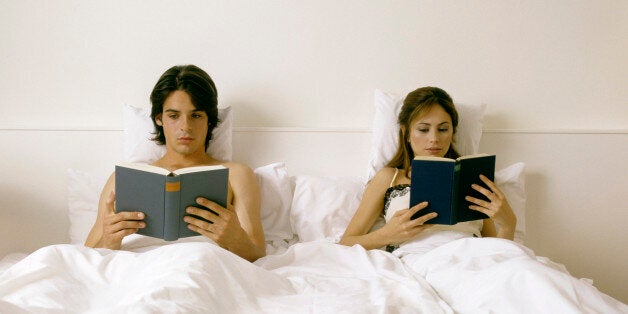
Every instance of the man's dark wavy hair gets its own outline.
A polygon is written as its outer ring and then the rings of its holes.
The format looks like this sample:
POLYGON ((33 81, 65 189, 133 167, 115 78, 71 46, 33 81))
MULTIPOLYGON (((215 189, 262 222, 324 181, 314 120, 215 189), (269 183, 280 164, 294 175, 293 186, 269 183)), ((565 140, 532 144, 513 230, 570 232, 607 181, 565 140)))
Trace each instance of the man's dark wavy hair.
POLYGON ((196 109, 203 111, 208 115, 208 129, 205 140, 205 148, 206 150, 211 139, 213 130, 218 124, 218 109, 217 93, 215 85, 212 79, 205 71, 194 65, 178 65, 172 67, 163 73, 155 85, 151 93, 150 100, 152 105, 151 116, 155 129, 155 137, 151 139, 161 145, 165 145, 166 141, 162 126, 157 125, 155 120, 157 116, 163 113, 163 106, 166 99, 173 91, 185 91, 190 97, 192 102, 196 109))

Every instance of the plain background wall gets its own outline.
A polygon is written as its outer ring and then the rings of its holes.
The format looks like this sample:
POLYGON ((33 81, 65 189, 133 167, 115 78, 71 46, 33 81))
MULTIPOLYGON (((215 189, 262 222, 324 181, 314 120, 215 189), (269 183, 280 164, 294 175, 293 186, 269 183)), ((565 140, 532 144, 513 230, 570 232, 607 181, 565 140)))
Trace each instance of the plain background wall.
MULTIPOLYGON (((252 1, 0 1, 0 128, 10 141, 3 143, 3 158, 11 153, 14 130, 120 130, 122 103, 148 107, 148 95, 159 75, 171 65, 193 63, 208 71, 218 86, 220 104, 234 106, 236 128, 275 127, 368 130, 372 121, 374 88, 398 92, 425 85, 444 87, 457 101, 488 104, 484 149, 512 145, 514 154, 505 159, 525 162, 543 155, 554 164, 561 164, 554 158, 567 158, 569 175, 563 175, 556 169, 533 168, 531 190, 541 194, 532 200, 538 214, 528 221, 528 230, 544 232, 532 235, 529 246, 541 254, 556 258, 577 276, 592 277, 604 291, 626 302, 628 295, 622 284, 628 275, 619 262, 628 260, 626 250, 613 251, 608 273, 597 264, 594 272, 580 255, 604 255, 618 238, 617 246, 626 248, 625 214, 626 166, 620 163, 616 178, 597 178, 595 168, 602 167, 605 174, 613 174, 608 165, 590 160, 610 153, 624 155, 628 128, 628 2, 615 0, 555 1, 252 1), (584 181, 614 184, 610 191, 582 188, 578 181, 579 167, 586 168, 584 181), (613 233, 599 233, 608 219, 589 226, 587 219, 601 221, 595 216, 612 217, 619 215, 609 228, 613 233), (539 140, 537 150, 519 151, 512 141, 539 140), (570 243, 569 229, 590 235, 587 243, 570 243), (543 195, 543 184, 561 193, 565 203, 543 195), (586 193, 605 197, 603 202, 578 203, 586 193), (558 154, 564 144, 577 153, 579 144, 585 154, 558 154), (570 210, 579 211, 578 219, 564 219, 570 210), (560 247, 561 243, 577 248, 570 251, 560 247), (608 133, 618 136, 602 136, 600 142, 595 135, 608 133), (586 134, 575 138, 560 134, 586 134), (589 216, 581 213, 595 209, 589 216), (538 138, 533 134, 550 134, 538 138)), ((13 169, 2 168, 4 175, 13 169)))
POLYGON ((559 1, 278 1, 0 1, 0 56, 2 105, 10 107, 0 115, 0 128, 120 128, 120 104, 148 105, 148 94, 160 74, 171 65, 192 62, 207 70, 217 83, 222 105, 235 105, 236 126, 369 127, 372 115, 372 93, 375 88, 398 91, 425 85, 437 85, 449 91, 457 101, 489 103, 488 129, 625 129, 628 115, 626 80, 628 41, 628 2, 611 0, 559 1))

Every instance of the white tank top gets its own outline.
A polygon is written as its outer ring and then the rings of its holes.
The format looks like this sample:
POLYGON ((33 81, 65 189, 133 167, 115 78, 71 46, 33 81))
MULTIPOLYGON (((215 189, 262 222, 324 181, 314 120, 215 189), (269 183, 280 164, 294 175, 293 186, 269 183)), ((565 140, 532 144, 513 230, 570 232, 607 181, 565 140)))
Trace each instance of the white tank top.
MULTIPOLYGON (((434 225, 420 234, 415 238, 400 244, 398 249, 393 252, 398 255, 402 255, 406 253, 423 253, 435 247, 454 240, 467 237, 480 237, 483 223, 481 219, 473 221, 462 222, 455 225, 434 225)), ((392 185, 394 182, 398 173, 398 169, 396 169, 395 174, 385 195, 383 212, 386 223, 388 222, 398 210, 409 208, 410 200, 410 184, 392 185)))

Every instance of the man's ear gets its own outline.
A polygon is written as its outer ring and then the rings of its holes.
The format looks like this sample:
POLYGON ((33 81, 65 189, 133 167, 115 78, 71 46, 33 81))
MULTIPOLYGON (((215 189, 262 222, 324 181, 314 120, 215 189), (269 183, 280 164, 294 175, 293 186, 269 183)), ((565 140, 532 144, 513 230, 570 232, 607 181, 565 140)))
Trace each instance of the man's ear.
POLYGON ((155 116, 155 123, 159 126, 163 126, 162 118, 162 114, 161 113, 155 116))

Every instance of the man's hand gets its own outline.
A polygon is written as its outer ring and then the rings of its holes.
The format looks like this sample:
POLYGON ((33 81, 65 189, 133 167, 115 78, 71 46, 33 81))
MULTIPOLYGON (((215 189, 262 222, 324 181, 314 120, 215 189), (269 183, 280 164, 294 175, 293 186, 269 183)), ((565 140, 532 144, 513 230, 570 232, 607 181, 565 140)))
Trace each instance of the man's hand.
POLYGON ((99 247, 120 250, 122 239, 126 236, 135 233, 141 228, 146 226, 145 222, 143 222, 144 216, 143 212, 125 212, 115 213, 115 193, 112 191, 106 200, 106 210, 102 222, 102 235, 96 246, 99 247))
POLYGON ((195 207, 189 207, 185 209, 188 214, 198 216, 208 221, 206 221, 190 216, 185 216, 184 221, 188 223, 188 228, 210 238, 220 246, 229 250, 239 245, 244 240, 248 241, 248 236, 241 225, 236 214, 231 207, 225 208, 213 202, 201 197, 196 200, 199 205, 206 207, 212 211, 195 207))

